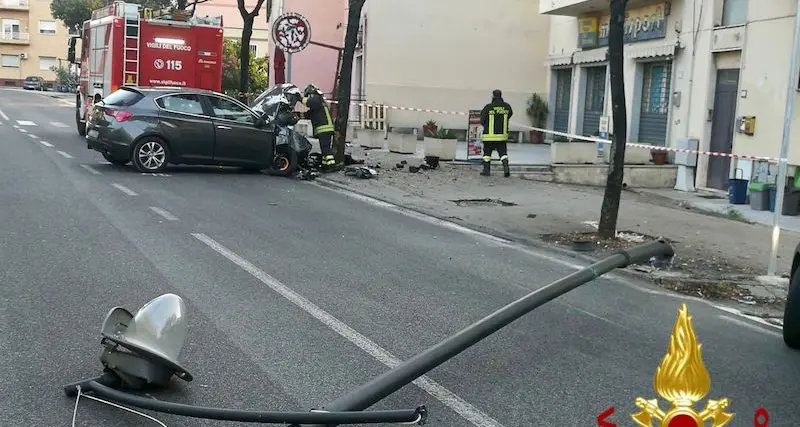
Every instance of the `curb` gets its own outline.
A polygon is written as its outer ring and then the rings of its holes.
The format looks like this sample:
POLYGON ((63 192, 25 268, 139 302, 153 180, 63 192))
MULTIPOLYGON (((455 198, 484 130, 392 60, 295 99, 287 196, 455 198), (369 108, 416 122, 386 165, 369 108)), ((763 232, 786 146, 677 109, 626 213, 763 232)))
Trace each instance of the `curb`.
MULTIPOLYGON (((325 187, 334 188, 356 194, 363 197, 371 198, 390 205, 434 218, 441 221, 448 222, 478 232, 526 246, 551 252, 563 256, 592 264, 598 262, 600 258, 589 256, 552 245, 542 240, 524 237, 513 236, 501 231, 444 216, 428 210, 415 207, 404 206, 379 196, 375 196, 352 188, 342 183, 325 178, 318 178, 314 181, 325 187)), ((615 269, 614 274, 621 274, 631 279, 652 281, 649 274, 628 269, 629 268, 615 269)))

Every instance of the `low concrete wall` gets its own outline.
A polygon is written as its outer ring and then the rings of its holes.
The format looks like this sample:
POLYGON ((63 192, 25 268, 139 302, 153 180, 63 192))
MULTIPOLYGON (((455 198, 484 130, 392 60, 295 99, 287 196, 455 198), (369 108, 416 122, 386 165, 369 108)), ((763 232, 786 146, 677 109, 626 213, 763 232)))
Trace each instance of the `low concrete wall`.
MULTIPOLYGON (((677 165, 625 165, 624 170, 624 182, 630 188, 674 188, 677 174, 677 165)), ((553 164, 553 182, 594 186, 605 186, 607 178, 608 165, 561 165, 553 164)))
MULTIPOLYGON (((560 142, 550 144, 551 158, 552 164, 598 164, 610 162, 611 144, 606 144, 603 148, 603 154, 602 159, 597 156, 597 144, 589 142, 560 142)), ((650 149, 637 147, 632 147, 626 146, 625 155, 625 164, 638 165, 647 165, 651 163, 651 158, 650 149)))

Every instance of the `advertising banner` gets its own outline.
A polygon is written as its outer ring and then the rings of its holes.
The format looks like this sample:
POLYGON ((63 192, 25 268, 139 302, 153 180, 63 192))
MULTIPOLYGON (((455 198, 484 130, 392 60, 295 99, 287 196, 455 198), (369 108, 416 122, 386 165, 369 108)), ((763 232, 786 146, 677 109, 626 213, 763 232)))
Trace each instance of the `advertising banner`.
POLYGON ((482 157, 482 134, 483 128, 481 124, 480 110, 470 110, 469 113, 467 137, 467 159, 470 160, 482 157))

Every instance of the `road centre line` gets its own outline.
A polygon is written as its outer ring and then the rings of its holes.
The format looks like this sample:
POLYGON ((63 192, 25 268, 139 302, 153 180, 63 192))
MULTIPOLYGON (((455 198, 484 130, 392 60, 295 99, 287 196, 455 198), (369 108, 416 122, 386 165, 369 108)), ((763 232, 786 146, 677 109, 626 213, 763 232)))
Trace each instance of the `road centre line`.
POLYGON ((34 139, 38 139, 38 136, 32 134, 28 134, 28 136, 34 139))
POLYGON ((165 209, 160 208, 151 206, 150 209, 157 214, 165 219, 169 221, 176 221, 179 219, 178 218, 165 209))
POLYGON ((53 145, 45 141, 41 140, 40 139, 39 143, 47 147, 53 147, 53 145))
POLYGON ((100 172, 88 165, 83 164, 79 165, 90 173, 94 175, 103 175, 100 172))
POLYGON ((0 117, 1 117, 5 120, 10 120, 10 119, 1 109, 0 112, 0 117))
POLYGON ((19 131, 23 133, 27 133, 28 131, 24 129, 18 128, 19 131))
MULTIPOLYGON (((331 187, 317 183, 310 184, 324 189, 335 192, 371 205, 389 210, 461 233, 481 238, 502 246, 515 249, 537 258, 578 270, 585 268, 587 266, 551 255, 543 251, 532 248, 486 233, 479 231, 398 205, 360 194, 339 186, 338 183, 323 178, 319 181, 331 184, 331 187)), ((771 323, 761 318, 750 316, 735 308, 723 306, 701 298, 691 296, 658 289, 651 289, 642 285, 627 277, 611 272, 601 277, 624 285, 629 288, 649 294, 678 299, 684 301, 690 300, 701 303, 744 319, 770 327, 774 329, 782 330, 782 327, 771 323)), ((758 328, 762 332, 770 333, 768 329, 758 328)))
POLYGON ((73 156, 63 151, 57 150, 57 153, 63 157, 69 159, 73 158, 73 156))
POLYGON ((132 196, 138 196, 138 194, 132 190, 120 184, 116 183, 112 183, 111 185, 127 195, 132 196))
MULTIPOLYGON (((251 263, 206 235, 201 233, 191 233, 194 237, 244 270, 282 296, 371 356, 378 361, 390 368, 399 365, 402 361, 363 335, 336 318, 251 263)), ((495 420, 438 383, 426 376, 422 376, 412 383, 435 398, 462 417, 476 426, 483 427, 504 427, 501 423, 495 420)))

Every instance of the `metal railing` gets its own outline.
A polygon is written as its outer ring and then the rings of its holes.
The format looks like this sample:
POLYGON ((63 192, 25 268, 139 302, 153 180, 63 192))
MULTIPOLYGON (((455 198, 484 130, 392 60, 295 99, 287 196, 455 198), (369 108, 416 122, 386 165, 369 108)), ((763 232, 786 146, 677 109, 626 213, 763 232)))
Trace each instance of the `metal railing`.
POLYGON ((30 33, 12 32, 2 32, 0 35, 0 40, 15 40, 26 41, 30 39, 30 33))

